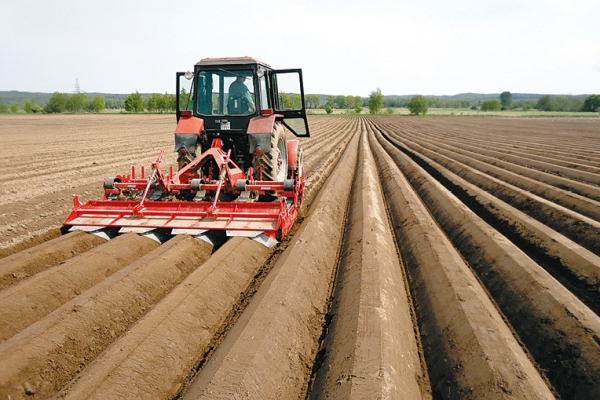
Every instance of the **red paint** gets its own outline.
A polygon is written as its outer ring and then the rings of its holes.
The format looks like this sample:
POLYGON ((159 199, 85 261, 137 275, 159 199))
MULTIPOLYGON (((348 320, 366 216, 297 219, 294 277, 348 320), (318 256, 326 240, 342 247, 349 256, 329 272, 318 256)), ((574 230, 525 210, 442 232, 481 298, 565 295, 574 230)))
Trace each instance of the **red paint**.
POLYGON ((204 121, 201 119, 193 116, 187 117, 182 116, 179 121, 177 125, 175 133, 180 134, 200 134, 204 127, 204 121))
POLYGON ((273 132, 273 128, 275 121, 275 116, 276 115, 272 114, 268 116, 258 116, 251 119, 248 126, 247 132, 248 134, 269 133, 273 132))

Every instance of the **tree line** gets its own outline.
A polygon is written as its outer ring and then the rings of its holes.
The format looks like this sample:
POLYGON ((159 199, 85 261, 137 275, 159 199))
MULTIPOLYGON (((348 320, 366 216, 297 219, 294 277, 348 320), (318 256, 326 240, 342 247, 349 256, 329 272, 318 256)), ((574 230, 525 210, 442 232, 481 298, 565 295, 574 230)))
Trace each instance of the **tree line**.
MULTIPOLYGON (((561 95, 545 95, 535 99, 513 101, 513 95, 507 91, 501 93, 497 99, 479 100, 427 98, 421 95, 408 98, 384 97, 379 88, 364 100, 361 96, 343 95, 333 95, 325 96, 313 94, 305 94, 305 105, 307 109, 324 109, 329 115, 335 109, 344 109, 358 114, 362 112, 363 105, 367 105, 371 114, 379 114, 386 107, 388 114, 391 108, 406 107, 413 114, 425 114, 429 108, 469 108, 473 110, 494 111, 517 109, 527 110, 536 109, 541 111, 596 112, 600 111, 600 95, 591 95, 584 99, 582 97, 561 95)), ((83 93, 53 93, 45 106, 39 105, 33 100, 18 103, 6 104, 0 95, 0 113, 54 113, 101 112, 108 109, 130 112, 175 112, 175 95, 159 94, 142 95, 136 91, 122 99, 106 98, 102 96, 89 96, 83 93)), ((286 107, 298 109, 301 101, 299 94, 280 94, 286 107)))
POLYGON ((136 92, 129 95, 124 99, 117 99, 107 98, 98 95, 94 96, 89 96, 83 93, 68 93, 54 92, 50 97, 45 105, 38 105, 35 100, 28 100, 22 103, 18 103, 6 104, 0 95, 0 113, 12 113, 14 114, 24 112, 28 114, 33 113, 67 113, 90 112, 101 112, 108 109, 117 110, 124 110, 128 112, 175 112, 175 96, 166 93, 163 95, 155 93, 148 96, 143 96, 136 92))
POLYGON ((600 111, 600 95, 591 95, 584 99, 579 97, 563 95, 545 95, 534 101, 530 100, 524 101, 513 102, 511 93, 507 91, 501 93, 498 100, 489 100, 483 101, 480 107, 482 111, 493 111, 500 110, 521 109, 526 110, 535 109, 542 111, 575 112, 595 112, 600 111))

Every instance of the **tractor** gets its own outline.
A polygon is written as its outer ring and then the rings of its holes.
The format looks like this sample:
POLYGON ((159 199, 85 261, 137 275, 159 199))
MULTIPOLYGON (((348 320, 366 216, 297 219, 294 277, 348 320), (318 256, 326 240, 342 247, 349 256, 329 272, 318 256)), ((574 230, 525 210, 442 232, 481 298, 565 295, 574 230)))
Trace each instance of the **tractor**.
POLYGON ((301 69, 275 70, 265 63, 251 57, 233 58, 206 58, 195 64, 194 71, 176 73, 176 108, 175 151, 177 155, 177 172, 171 166, 168 172, 161 168, 163 149, 147 174, 143 166, 138 173, 133 166, 130 173, 105 178, 103 200, 90 200, 84 204, 74 195, 74 208, 63 224, 66 230, 81 230, 109 237, 125 232, 137 232, 161 241, 170 235, 190 234, 210 241, 210 233, 219 232, 228 236, 246 236, 271 246, 289 231, 295 220, 302 202, 305 185, 302 148, 298 140, 287 140, 286 131, 298 137, 310 137, 304 102, 304 93, 301 69))

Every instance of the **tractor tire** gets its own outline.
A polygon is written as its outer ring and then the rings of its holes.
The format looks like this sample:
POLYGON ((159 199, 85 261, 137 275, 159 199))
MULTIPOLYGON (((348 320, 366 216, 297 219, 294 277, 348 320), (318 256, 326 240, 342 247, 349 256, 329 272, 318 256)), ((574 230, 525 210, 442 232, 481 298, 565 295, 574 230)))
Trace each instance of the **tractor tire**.
POLYGON ((303 151, 302 147, 299 143, 299 141, 295 139, 287 142, 288 168, 289 168, 288 179, 292 179, 293 178, 298 179, 302 177, 303 173, 303 151))
POLYGON ((297 179, 303 178, 304 173, 303 164, 303 150, 301 146, 298 147, 297 160, 296 175, 297 179))
POLYGON ((254 155, 253 160, 253 164, 254 178, 258 180, 260 177, 260 170, 262 166, 262 180, 267 181, 282 181, 287 178, 288 167, 287 162, 287 145, 284 128, 280 123, 276 123, 271 134, 271 147, 270 151, 254 155))

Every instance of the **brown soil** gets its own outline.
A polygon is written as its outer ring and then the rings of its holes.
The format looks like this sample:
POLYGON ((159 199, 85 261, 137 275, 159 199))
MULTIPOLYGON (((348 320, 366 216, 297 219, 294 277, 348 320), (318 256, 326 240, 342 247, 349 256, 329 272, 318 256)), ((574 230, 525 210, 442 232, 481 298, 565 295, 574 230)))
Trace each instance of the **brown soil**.
POLYGON ((596 399, 600 397, 600 307, 597 294, 600 272, 600 119, 542 120, 479 118, 340 117, 310 116, 311 138, 301 139, 308 185, 299 227, 271 251, 251 241, 235 238, 210 255, 210 246, 185 235, 160 244, 132 233, 107 241, 80 232, 57 238, 62 222, 72 207, 71 194, 78 193, 83 200, 101 197, 103 177, 130 171, 131 164, 149 166, 161 149, 167 149, 165 165, 177 165, 171 146, 176 122, 172 115, 0 116, 0 172, 0 332, 0 398, 46 398, 56 395, 73 398, 178 398, 183 397, 238 398, 554 398, 596 399), (31 148, 28 159, 13 149, 31 148))
POLYGON ((385 142, 384 147, 409 178, 411 184, 419 194, 448 236, 478 274, 532 354, 542 367, 550 367, 561 372, 561 378, 554 380, 558 388, 580 396, 588 393, 596 371, 600 371, 600 360, 596 356, 595 336, 600 332, 600 322, 595 314, 508 240, 490 227, 410 159, 385 142), (553 364, 559 353, 563 358, 561 365, 553 364), (563 351, 568 347, 574 352, 569 358, 563 351), (514 307, 514 298, 521 299, 519 308, 514 307), (571 385, 574 380, 580 383, 576 388, 571 385))
POLYGON ((5 321, 0 327, 0 341, 6 340, 16 333, 48 314, 66 302, 78 296, 104 279, 159 246, 157 242, 147 238, 130 233, 119 236, 109 243, 105 243, 58 266, 39 273, 34 276, 0 292, 0 320, 5 321))
MULTIPOLYGON (((105 177, 130 171, 132 165, 148 167, 156 158, 160 149, 172 148, 175 116, 95 115, 48 115, 27 117, 2 115, 0 119, 0 135, 3 145, 0 149, 0 169, 3 178, 0 182, 0 249, 9 248, 60 227, 73 206, 71 195, 77 193, 84 200, 103 197, 102 185, 105 177), (27 149, 28 157, 23 157, 21 152, 14 149, 27 149)), ((175 154, 166 153, 165 161, 175 165, 175 154)))
POLYGON ((250 304, 185 396, 187 398, 296 398, 306 391, 311 363, 316 355, 330 291, 343 229, 344 218, 355 166, 358 141, 357 135, 347 149, 342 159, 327 181, 309 215, 258 291, 250 304), (301 268, 298 260, 302 260, 301 268))
POLYGON ((114 344, 86 370, 73 386, 61 393, 60 397, 89 399, 126 398, 134 392, 137 398, 171 398, 181 391, 188 375, 198 361, 197 357, 208 351, 212 340, 218 329, 230 316, 262 264, 266 262, 271 250, 254 241, 244 238, 232 238, 158 304, 138 323, 114 344))
POLYGON ((38 396, 48 397, 64 386, 93 359, 178 284, 200 264, 210 257, 212 246, 203 241, 187 236, 178 236, 152 251, 127 267, 114 274, 76 298, 66 303, 47 317, 0 345, 0 396, 23 396, 25 382, 35 389, 38 396))
POLYGON ((311 391, 310 399, 362 399, 369 398, 410 399, 431 398, 430 387, 425 367, 421 362, 402 272, 403 268, 397 254, 391 227, 388 221, 383 196, 373 158, 365 135, 362 136, 359 151, 359 163, 353 184, 351 201, 342 251, 339 262, 336 290, 330 312, 331 322, 327 329, 327 335, 321 347, 321 356, 315 372, 316 378, 311 391))
MULTIPOLYGON (((394 161, 384 152, 385 148, 375 147, 375 153, 384 183, 383 188, 388 199, 399 247, 407 265, 411 287, 417 306, 426 358, 428 362, 435 397, 458 399, 506 398, 508 393, 517 398, 554 398, 540 376, 499 314, 472 272, 442 232, 394 161)), ((371 145, 376 147, 376 139, 371 135, 371 145)))
POLYGON ((98 236, 88 234, 81 232, 74 232, 69 234, 53 239, 31 249, 25 250, 11 256, 0 259, 0 290, 17 283, 44 270, 58 265, 105 242, 106 241, 98 236))

